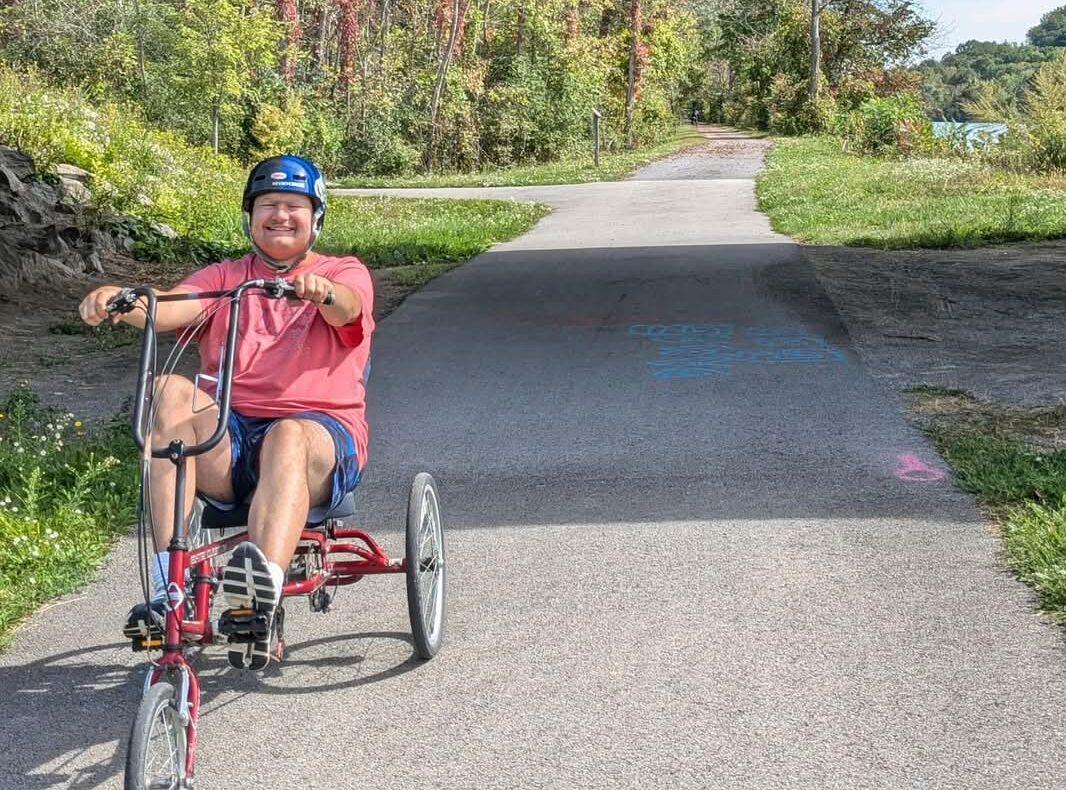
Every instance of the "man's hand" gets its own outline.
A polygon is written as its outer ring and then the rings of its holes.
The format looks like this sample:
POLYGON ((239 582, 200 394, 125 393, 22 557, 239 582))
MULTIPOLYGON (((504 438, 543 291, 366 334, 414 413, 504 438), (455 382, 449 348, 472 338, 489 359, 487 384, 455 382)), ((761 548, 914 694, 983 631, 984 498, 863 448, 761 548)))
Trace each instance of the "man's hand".
POLYGON ((323 277, 314 274, 306 273, 297 275, 292 282, 297 296, 319 305, 324 304, 328 301, 332 303, 336 288, 335 284, 323 277))
POLYGON ((106 309, 109 301, 123 290, 119 287, 109 285, 100 287, 90 292, 79 305, 79 314, 83 321, 89 325, 94 327, 106 321, 113 323, 120 323, 122 316, 118 314, 109 314, 106 309))

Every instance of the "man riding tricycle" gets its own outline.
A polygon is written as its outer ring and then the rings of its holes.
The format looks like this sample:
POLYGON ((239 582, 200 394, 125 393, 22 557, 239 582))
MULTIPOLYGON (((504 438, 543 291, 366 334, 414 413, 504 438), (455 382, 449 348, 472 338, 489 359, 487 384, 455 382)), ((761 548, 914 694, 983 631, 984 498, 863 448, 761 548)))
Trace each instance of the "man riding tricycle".
POLYGON ((353 514, 353 494, 367 459, 366 376, 374 327, 372 282, 367 268, 355 257, 332 258, 311 251, 326 218, 326 183, 313 163, 287 154, 265 160, 251 170, 242 199, 244 227, 253 249, 248 255, 201 268, 169 290, 104 286, 89 292, 78 309, 84 321, 94 326, 104 321, 123 322, 145 330, 133 421, 134 437, 143 454, 141 514, 144 600, 132 606, 123 630, 136 650, 162 650, 146 677, 145 694, 131 732, 127 762, 126 787, 185 787, 192 783, 200 686, 189 658, 204 645, 225 642, 231 667, 258 671, 284 655, 284 600, 305 594, 316 612, 328 609, 334 588, 374 573, 405 573, 416 653, 429 659, 442 643, 445 588, 443 532, 435 483, 427 473, 416 476, 409 501, 405 560, 392 559, 367 533, 343 525, 353 514), (172 373, 181 349, 196 341, 202 366, 194 380, 172 373), (156 364, 158 332, 180 331, 177 351, 161 368, 156 364), (212 601, 220 589, 224 607, 217 621, 212 617, 212 601))

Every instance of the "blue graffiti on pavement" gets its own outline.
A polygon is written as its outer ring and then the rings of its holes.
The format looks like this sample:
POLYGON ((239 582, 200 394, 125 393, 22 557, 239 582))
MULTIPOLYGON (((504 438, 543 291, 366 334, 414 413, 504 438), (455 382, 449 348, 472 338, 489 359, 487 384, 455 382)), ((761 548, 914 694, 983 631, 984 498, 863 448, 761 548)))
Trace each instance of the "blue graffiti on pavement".
POLYGON ((745 327, 738 330, 733 324, 670 324, 662 325, 638 324, 627 328, 630 335, 642 337, 655 344, 658 357, 647 362, 655 379, 666 380, 730 376, 737 364, 834 364, 846 361, 844 353, 821 337, 793 327, 745 327))

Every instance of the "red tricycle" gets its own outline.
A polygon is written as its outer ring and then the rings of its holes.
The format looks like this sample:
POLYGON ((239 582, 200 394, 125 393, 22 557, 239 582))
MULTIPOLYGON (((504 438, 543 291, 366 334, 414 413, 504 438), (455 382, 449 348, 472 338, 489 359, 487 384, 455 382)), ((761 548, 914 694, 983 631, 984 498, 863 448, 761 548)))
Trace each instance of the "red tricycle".
POLYGON ((143 695, 129 737, 125 777, 126 789, 191 788, 195 764, 200 686, 192 659, 204 646, 225 643, 231 648, 266 643, 276 661, 284 658, 284 603, 296 596, 307 596, 312 611, 327 612, 338 586, 351 584, 369 575, 405 573, 409 613, 416 655, 425 660, 435 656, 443 641, 446 584, 443 530, 436 484, 427 472, 416 475, 410 491, 407 513, 405 559, 393 559, 367 532, 345 526, 355 511, 351 492, 336 508, 319 514, 303 529, 272 623, 263 623, 254 611, 229 610, 218 622, 212 620, 212 603, 223 579, 220 558, 247 538, 247 503, 226 508, 199 498, 192 519, 184 519, 185 460, 212 450, 227 434, 238 322, 242 299, 251 294, 265 298, 296 298, 291 285, 280 278, 248 280, 231 291, 157 295, 149 288, 124 289, 108 305, 113 314, 143 308, 146 319, 133 417, 133 436, 142 454, 142 492, 138 520, 142 582, 148 599, 147 569, 154 539, 149 514, 148 467, 151 459, 168 458, 175 466, 175 509, 173 537, 169 545, 169 583, 163 634, 147 632, 133 636, 134 650, 162 651, 146 673, 143 695), (229 309, 227 341, 214 392, 219 415, 216 430, 204 443, 188 445, 179 440, 156 446, 151 430, 157 378, 173 370, 179 357, 212 313, 229 309), (216 306, 183 333, 161 369, 157 370, 157 335, 153 324, 159 300, 212 299, 216 306))

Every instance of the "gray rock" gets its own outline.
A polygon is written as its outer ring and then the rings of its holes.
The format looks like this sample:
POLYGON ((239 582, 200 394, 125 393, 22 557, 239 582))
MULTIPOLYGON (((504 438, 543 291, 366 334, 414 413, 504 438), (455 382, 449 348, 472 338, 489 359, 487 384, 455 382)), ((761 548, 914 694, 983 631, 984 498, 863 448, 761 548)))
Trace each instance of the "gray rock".
POLYGON ((163 223, 155 222, 148 223, 154 232, 168 239, 176 239, 178 236, 177 232, 169 226, 163 223))
POLYGON ((55 167, 56 176, 57 175, 64 180, 70 179, 84 184, 88 184, 92 177, 91 173, 79 167, 68 164, 60 164, 55 167))
POLYGON ((84 205, 90 202, 92 198, 92 194, 88 187, 82 181, 71 178, 61 177, 61 182, 64 200, 70 204, 77 205, 84 205))
POLYGON ((0 281, 5 288, 38 282, 103 273, 103 257, 128 241, 103 230, 87 226, 83 206, 92 198, 87 184, 91 179, 91 173, 71 165, 61 165, 55 170, 60 179, 58 185, 40 178, 35 172, 30 158, 11 148, 0 146, 0 281))
POLYGON ((93 229, 90 235, 90 242, 94 251, 109 251, 115 249, 116 244, 114 239, 110 234, 98 229, 93 229))
POLYGON ((17 195, 22 193, 26 189, 26 185, 18 176, 14 169, 6 166, 0 160, 0 191, 17 195))
POLYGON ((32 160, 30 157, 18 150, 8 146, 0 145, 0 165, 4 166, 14 173, 17 178, 22 181, 26 181, 34 176, 36 171, 32 160))

